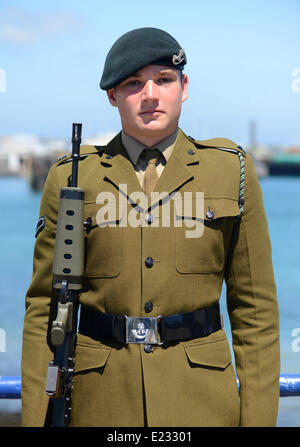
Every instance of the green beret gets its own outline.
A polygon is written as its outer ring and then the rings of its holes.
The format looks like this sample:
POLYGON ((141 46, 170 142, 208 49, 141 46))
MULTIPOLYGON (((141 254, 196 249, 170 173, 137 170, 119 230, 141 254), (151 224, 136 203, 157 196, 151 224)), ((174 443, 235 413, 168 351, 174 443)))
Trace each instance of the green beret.
POLYGON ((102 76, 100 83, 100 88, 106 90, 115 87, 135 72, 147 65, 152 64, 169 66, 178 69, 182 69, 187 62, 186 56, 184 51, 177 41, 168 33, 160 29, 147 27, 133 30, 128 32, 120 37, 114 44, 107 55, 102 76))

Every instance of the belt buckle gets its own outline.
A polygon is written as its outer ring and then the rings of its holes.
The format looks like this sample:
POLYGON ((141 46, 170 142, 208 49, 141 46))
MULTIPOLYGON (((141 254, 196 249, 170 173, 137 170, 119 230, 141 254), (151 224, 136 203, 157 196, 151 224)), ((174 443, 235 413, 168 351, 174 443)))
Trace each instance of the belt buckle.
POLYGON ((158 319, 162 316, 154 317, 129 317, 125 316, 126 328, 126 343, 145 344, 155 344, 160 345, 158 337, 158 319))

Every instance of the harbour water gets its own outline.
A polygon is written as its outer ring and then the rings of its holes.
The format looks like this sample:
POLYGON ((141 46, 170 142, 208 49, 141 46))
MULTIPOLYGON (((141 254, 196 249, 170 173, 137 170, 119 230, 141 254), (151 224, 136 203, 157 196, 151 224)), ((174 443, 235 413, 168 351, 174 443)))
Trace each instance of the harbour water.
MULTIPOLYGON (((23 319, 24 315, 24 297, 31 279, 35 227, 39 215, 40 193, 33 193, 30 189, 26 179, 1 177, 0 182, 0 327, 5 336, 0 345, 0 376, 20 376, 20 372, 23 319)), ((300 177, 270 177, 261 180, 272 245, 275 276, 277 287, 280 312, 281 340, 281 373, 300 373, 300 218, 300 177)), ((278 426, 300 426, 300 397, 280 398, 278 426)), ((19 411, 21 406, 20 401, 0 400, 0 412, 19 411)), ((230 340, 230 327, 225 306, 225 294, 223 289, 221 300, 221 306, 223 311, 225 330, 230 340)))

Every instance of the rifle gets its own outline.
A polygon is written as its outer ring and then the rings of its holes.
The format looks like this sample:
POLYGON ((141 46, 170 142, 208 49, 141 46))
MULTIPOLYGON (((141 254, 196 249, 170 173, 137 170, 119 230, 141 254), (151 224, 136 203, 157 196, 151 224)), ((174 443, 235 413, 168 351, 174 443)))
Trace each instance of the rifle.
POLYGON ((70 186, 61 188, 53 264, 52 270, 54 295, 58 295, 57 312, 56 319, 52 322, 51 335, 51 342, 55 349, 54 360, 49 363, 46 382, 46 392, 50 398, 45 426, 69 426, 71 415, 71 393, 72 389, 75 363, 75 353, 77 334, 77 322, 79 303, 79 294, 82 287, 82 279, 84 264, 84 238, 83 234, 84 226, 83 206, 84 200, 84 191, 77 187, 78 173, 78 161, 80 157, 80 149, 82 124, 72 123, 72 173, 70 186))

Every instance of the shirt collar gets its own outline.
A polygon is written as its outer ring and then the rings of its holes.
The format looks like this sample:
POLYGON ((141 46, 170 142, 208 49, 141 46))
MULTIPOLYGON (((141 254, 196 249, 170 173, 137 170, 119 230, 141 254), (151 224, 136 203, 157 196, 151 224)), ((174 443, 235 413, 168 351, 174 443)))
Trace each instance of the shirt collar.
MULTIPOLYGON (((134 165, 136 165, 140 155, 145 148, 144 144, 132 137, 126 134, 122 130, 121 136, 123 144, 128 153, 130 159, 134 165)), ((170 156, 178 135, 178 129, 164 139, 148 149, 156 148, 160 150, 164 156, 167 162, 170 156)))

